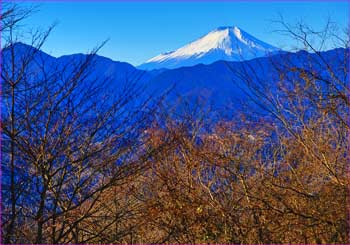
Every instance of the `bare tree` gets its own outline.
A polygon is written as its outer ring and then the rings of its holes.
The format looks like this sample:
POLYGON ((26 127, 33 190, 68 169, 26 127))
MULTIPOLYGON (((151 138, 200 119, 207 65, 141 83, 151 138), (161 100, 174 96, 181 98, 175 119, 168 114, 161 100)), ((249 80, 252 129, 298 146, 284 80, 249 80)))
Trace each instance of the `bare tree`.
POLYGON ((55 64, 49 57, 39 51, 51 30, 33 36, 32 47, 19 44, 14 31, 17 18, 8 27, 7 44, 2 52, 4 62, 2 67, 3 109, 2 113, 3 157, 2 165, 3 173, 3 231, 5 244, 22 242, 43 243, 81 242, 79 227, 81 223, 90 218, 97 212, 95 208, 105 190, 125 183, 128 178, 146 167, 146 160, 135 161, 135 155, 142 144, 140 140, 148 115, 147 100, 139 99, 141 88, 136 81, 130 81, 120 85, 114 93, 108 85, 112 81, 94 76, 93 70, 98 47, 84 57, 61 64, 55 64))
MULTIPOLYGON (((303 24, 298 24, 293 28, 282 20, 278 23, 282 24, 283 32, 290 35, 305 46, 296 54, 283 54, 272 57, 268 67, 254 63, 254 67, 250 62, 242 63, 240 69, 232 70, 237 76, 237 80, 245 82, 242 88, 249 97, 274 120, 276 129, 273 140, 276 150, 271 149, 275 157, 269 160, 277 166, 267 175, 263 185, 263 190, 268 189, 270 193, 261 190, 253 196, 262 203, 266 204, 265 208, 273 209, 280 213, 281 219, 290 212, 290 218, 286 218, 288 226, 284 227, 286 236, 282 236, 278 239, 286 239, 290 233, 290 241, 309 242, 319 243, 338 242, 345 242, 348 238, 346 231, 349 225, 346 216, 348 188, 347 168, 348 154, 348 143, 347 138, 349 134, 348 113, 349 82, 348 78, 349 64, 349 43, 347 39, 341 39, 341 35, 334 35, 333 28, 329 21, 324 30, 317 32, 303 24), (334 42, 335 36, 338 49, 330 51, 324 50, 328 37, 334 42), (304 227, 299 234, 292 234, 289 227, 298 223, 304 227), (342 45, 339 49, 339 41, 342 45), (334 209, 329 207, 338 207, 334 209), (319 44, 318 48, 315 43, 319 44)), ((278 225, 282 229, 284 223, 279 221, 278 225)))

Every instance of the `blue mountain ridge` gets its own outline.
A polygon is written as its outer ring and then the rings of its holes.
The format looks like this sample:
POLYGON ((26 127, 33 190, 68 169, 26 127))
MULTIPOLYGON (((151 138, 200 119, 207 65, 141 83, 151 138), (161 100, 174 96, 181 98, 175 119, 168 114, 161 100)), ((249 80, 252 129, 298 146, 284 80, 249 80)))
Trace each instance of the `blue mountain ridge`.
MULTIPOLYGON (((226 108, 234 109, 248 101, 247 96, 242 90, 247 90, 246 85, 242 78, 242 71, 246 72, 245 76, 250 76, 254 79, 256 83, 261 83, 260 79, 264 80, 267 86, 275 86, 274 82, 279 81, 279 69, 284 69, 282 66, 288 62, 288 66, 307 67, 312 63, 314 68, 321 72, 326 69, 317 54, 303 51, 292 53, 282 51, 277 54, 267 57, 262 57, 246 61, 219 61, 205 65, 201 64, 189 67, 182 67, 174 69, 165 69, 146 71, 138 69, 128 63, 116 61, 99 55, 94 55, 94 67, 90 76, 105 79, 109 83, 108 86, 112 91, 117 91, 127 82, 136 81, 144 86, 144 95, 159 96, 170 90, 166 100, 168 104, 180 103, 184 100, 193 103, 202 103, 203 105, 210 106, 214 111, 226 108)), ((46 60, 47 70, 54 66, 59 66, 77 62, 86 57, 86 54, 79 54, 67 55, 56 58, 38 50, 36 54, 35 60, 46 60)), ((320 53, 324 60, 336 69, 344 64, 346 57, 345 53, 350 51, 339 48, 320 53)), ((34 47, 21 43, 17 43, 15 48, 19 58, 34 47)), ((9 50, 5 49, 2 52, 3 65, 6 65, 10 58, 9 50)), ((35 61, 30 68, 35 70, 35 61)))

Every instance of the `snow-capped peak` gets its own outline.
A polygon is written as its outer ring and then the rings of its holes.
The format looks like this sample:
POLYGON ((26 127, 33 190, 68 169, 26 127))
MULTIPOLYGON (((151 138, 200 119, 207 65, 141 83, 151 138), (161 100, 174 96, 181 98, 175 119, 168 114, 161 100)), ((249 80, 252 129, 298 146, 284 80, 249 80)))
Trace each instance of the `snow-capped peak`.
POLYGON ((266 55, 271 52, 277 51, 278 49, 255 38, 238 27, 235 26, 231 27, 220 27, 212 31, 200 38, 174 51, 164 53, 150 59, 139 68, 147 69, 168 68, 174 68, 182 66, 189 66, 201 63, 206 64, 212 63, 218 60, 231 60, 229 61, 245 60, 266 55))

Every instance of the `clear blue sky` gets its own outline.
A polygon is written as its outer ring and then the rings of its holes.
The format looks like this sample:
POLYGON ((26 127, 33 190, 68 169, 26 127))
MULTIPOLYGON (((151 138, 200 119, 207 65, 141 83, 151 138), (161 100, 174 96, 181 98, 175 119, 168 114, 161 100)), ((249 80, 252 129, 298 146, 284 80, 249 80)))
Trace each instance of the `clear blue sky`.
MULTIPOLYGON (((345 2, 215 2, 115 2, 108 1, 100 2, 67 1, 63 2, 32 2, 39 7, 39 11, 26 20, 26 26, 32 28, 46 28, 57 20, 58 24, 43 48, 47 52, 52 55, 57 56, 88 51, 106 39, 110 39, 104 48, 100 51, 100 55, 106 56, 115 60, 124 61, 137 65, 160 53, 176 49, 187 43, 196 39, 219 26, 229 26, 236 25, 257 38, 276 46, 289 47, 292 41, 272 31, 279 27, 272 24, 271 20, 277 20, 280 13, 287 21, 292 23, 302 19, 310 25, 316 28, 321 28, 328 16, 343 28, 348 25, 349 13, 349 3, 345 2)), ((32 4, 30 1, 22 4, 32 4)))

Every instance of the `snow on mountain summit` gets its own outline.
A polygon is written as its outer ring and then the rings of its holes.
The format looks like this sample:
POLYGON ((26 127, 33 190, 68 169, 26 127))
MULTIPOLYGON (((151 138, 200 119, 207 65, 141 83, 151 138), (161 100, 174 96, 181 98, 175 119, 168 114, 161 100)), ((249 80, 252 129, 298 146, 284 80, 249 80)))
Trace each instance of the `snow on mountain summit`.
POLYGON ((212 31, 200 38, 176 50, 162 54, 150 59, 140 66, 139 68, 148 70, 152 69, 167 68, 175 68, 183 66, 190 66, 202 63, 203 64, 209 64, 219 60, 237 61, 250 59, 263 56, 273 52, 278 51, 278 49, 268 44, 257 39, 236 26, 231 27, 220 27, 212 31))

